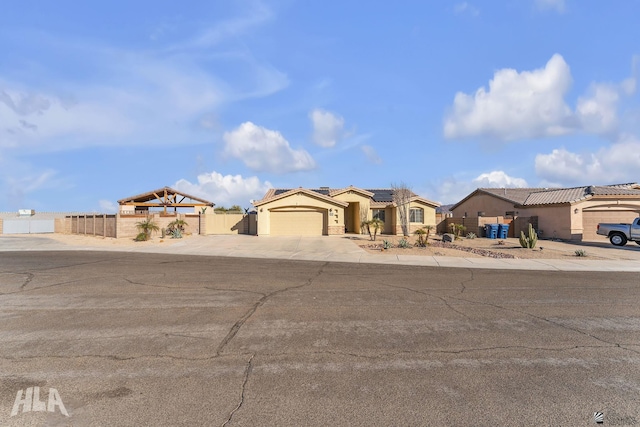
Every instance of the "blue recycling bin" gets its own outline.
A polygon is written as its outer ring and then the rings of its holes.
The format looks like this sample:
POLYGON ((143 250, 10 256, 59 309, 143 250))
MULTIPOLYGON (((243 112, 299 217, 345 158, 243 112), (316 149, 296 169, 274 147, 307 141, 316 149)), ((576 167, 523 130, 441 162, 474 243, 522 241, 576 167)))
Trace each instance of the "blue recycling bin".
POLYGON ((487 238, 493 239, 497 239, 498 233, 498 224, 486 224, 485 227, 485 234, 487 238))
POLYGON ((498 232, 497 232, 499 240, 500 239, 506 239, 508 234, 509 226, 509 224, 499 224, 498 227, 498 232))

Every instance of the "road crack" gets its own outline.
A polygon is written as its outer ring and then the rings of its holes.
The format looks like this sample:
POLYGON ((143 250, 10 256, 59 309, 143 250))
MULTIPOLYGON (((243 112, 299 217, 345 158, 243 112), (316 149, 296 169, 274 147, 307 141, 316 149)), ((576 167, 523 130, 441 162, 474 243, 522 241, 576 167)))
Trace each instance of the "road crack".
POLYGON ((385 283, 381 283, 382 285, 398 289, 403 289, 412 292, 428 296, 434 298, 438 299, 443 302, 446 307, 458 314, 466 318, 467 319, 471 319, 468 315, 456 309, 448 302, 446 298, 426 292, 403 286, 391 285, 385 283))
POLYGON ((235 337, 244 324, 256 311, 260 307, 265 304, 267 300, 274 296, 291 290, 303 288, 311 285, 322 273, 324 269, 329 263, 325 262, 314 276, 309 278, 305 283, 280 289, 264 295, 233 325, 218 347, 215 354, 219 356, 229 342, 235 337))
POLYGON ((491 303, 471 300, 465 298, 455 297, 450 297, 450 298, 477 304, 484 305, 528 316, 541 321, 549 323, 560 328, 569 330, 591 338, 600 342, 638 354, 640 354, 640 351, 625 347, 621 344, 615 342, 609 341, 597 336, 573 327, 568 326, 550 319, 530 313, 524 310, 520 310, 506 307, 491 303))
POLYGON ((24 290, 25 287, 33 280, 35 276, 33 273, 27 272, 22 272, 24 273, 19 273, 17 274, 26 275, 27 277, 24 282, 20 287, 20 290, 24 290))
POLYGON ((250 357, 245 370, 244 378, 243 383, 241 389, 240 400, 238 404, 230 413, 226 421, 221 425, 224 427, 231 422, 234 414, 241 408, 244 403, 245 399, 245 394, 250 375, 252 371, 253 367, 253 360, 255 356, 255 353, 250 357))

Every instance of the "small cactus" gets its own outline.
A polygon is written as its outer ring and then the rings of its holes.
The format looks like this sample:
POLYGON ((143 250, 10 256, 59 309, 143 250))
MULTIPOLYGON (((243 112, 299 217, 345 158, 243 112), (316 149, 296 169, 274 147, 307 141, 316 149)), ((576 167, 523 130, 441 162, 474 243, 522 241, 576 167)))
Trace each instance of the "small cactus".
POLYGON ((529 222, 528 235, 525 235, 524 231, 521 231, 521 234, 519 240, 520 243, 523 248, 529 248, 531 249, 535 247, 537 242, 537 235, 533 227, 529 222))

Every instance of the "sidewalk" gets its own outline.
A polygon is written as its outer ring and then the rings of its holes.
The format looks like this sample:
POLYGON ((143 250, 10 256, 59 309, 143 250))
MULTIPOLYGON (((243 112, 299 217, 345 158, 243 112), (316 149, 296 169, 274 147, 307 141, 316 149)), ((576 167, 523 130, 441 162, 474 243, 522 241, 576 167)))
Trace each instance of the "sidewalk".
POLYGON ((0 235, 0 253, 4 251, 33 251, 82 250, 132 252, 256 258, 384 264, 439 267, 526 270, 563 271, 609 271, 640 272, 640 261, 629 260, 539 259, 503 259, 411 255, 395 255, 368 253, 347 239, 332 236, 316 237, 262 237, 238 235, 193 236, 179 240, 172 240, 144 242, 139 243, 86 236, 51 235, 0 235))

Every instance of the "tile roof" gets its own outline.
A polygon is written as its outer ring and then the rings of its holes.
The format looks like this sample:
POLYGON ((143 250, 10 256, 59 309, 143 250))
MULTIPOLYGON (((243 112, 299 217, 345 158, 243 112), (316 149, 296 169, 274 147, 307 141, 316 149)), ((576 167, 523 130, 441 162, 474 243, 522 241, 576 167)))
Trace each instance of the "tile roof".
POLYGON ((547 189, 543 188, 479 188, 478 190, 482 191, 512 202, 516 204, 523 204, 532 192, 543 191, 547 189))
MULTIPOLYGON (((372 193, 371 199, 372 199, 370 206, 374 208, 378 208, 387 206, 393 203, 393 189, 362 189, 354 187, 355 190, 362 190, 366 192, 372 193)), ((332 189, 328 187, 322 187, 318 189, 310 189, 308 190, 325 196, 332 197, 332 195, 341 193, 344 191, 349 189, 349 187, 340 189, 332 189)), ((272 189, 268 191, 260 202, 279 196, 292 190, 293 189, 272 189)), ((439 206, 439 204, 423 198, 412 192, 411 194, 412 199, 416 199, 435 206, 439 206)))
POLYGON ((341 205, 346 207, 349 203, 332 198, 320 191, 312 190, 300 187, 293 189, 269 189, 264 198, 253 202, 253 206, 259 206, 271 201, 287 197, 291 195, 302 193, 322 199, 334 204, 341 205))
POLYGON ((640 197, 640 190, 623 185, 613 185, 609 186, 586 186, 570 188, 551 189, 537 192, 532 192, 522 204, 525 206, 551 204, 573 203, 582 200, 596 196, 635 196, 640 197))
POLYGON ((513 203, 520 206, 544 205, 555 204, 572 203, 596 196, 633 196, 640 197, 640 185, 636 183, 627 183, 623 184, 618 184, 599 186, 585 186, 569 188, 479 188, 451 207, 454 209, 474 195, 478 193, 483 193, 491 195, 513 203))

